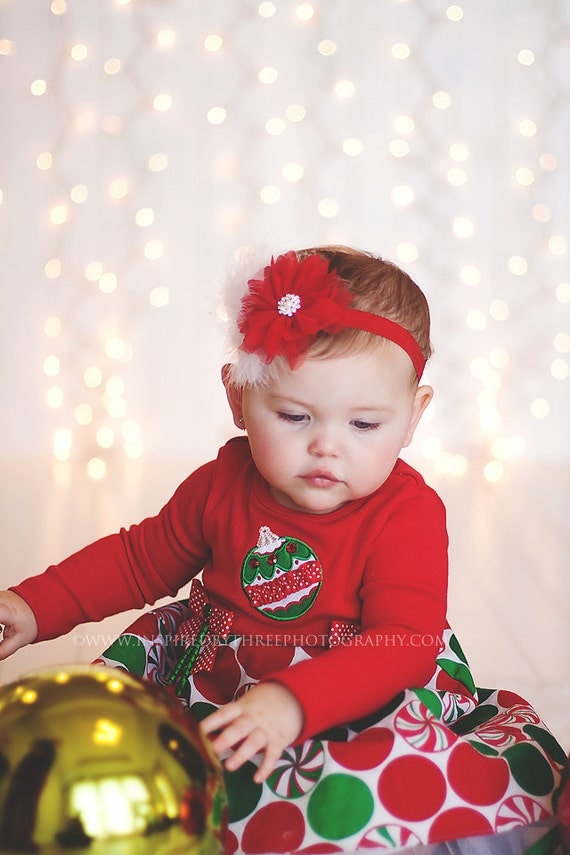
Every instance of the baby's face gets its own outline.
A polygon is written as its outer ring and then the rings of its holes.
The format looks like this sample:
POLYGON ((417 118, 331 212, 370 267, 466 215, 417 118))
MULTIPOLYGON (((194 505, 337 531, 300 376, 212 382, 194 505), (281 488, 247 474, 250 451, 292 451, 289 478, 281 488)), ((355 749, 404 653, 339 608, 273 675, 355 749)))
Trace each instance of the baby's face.
POLYGON ((410 442, 419 418, 432 396, 432 388, 425 386, 418 388, 410 382, 410 359, 399 347, 387 344, 370 352, 337 358, 307 359, 293 371, 284 366, 266 387, 244 388, 242 402, 243 414, 254 461, 278 502, 287 507, 311 513, 328 513, 351 501, 369 495, 382 485, 389 475, 402 448, 410 442))

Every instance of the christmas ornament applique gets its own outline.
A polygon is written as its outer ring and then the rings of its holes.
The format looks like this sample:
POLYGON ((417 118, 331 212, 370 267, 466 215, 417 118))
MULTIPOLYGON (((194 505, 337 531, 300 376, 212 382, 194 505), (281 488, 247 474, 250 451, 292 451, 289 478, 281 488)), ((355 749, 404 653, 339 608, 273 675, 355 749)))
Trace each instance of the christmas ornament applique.
POLYGON ((259 537, 257 546, 248 552, 242 565, 241 580, 244 592, 253 607, 266 616, 278 620, 292 620, 305 614, 312 606, 317 596, 322 583, 322 567, 317 557, 307 544, 296 538, 276 535, 266 525, 259 528, 259 537))

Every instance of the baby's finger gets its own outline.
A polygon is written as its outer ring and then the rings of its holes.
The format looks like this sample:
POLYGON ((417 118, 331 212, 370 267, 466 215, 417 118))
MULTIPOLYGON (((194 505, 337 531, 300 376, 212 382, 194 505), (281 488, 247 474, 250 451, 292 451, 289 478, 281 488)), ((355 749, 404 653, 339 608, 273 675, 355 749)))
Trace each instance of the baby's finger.
POLYGON ((228 724, 213 738, 212 745, 216 753, 220 756, 230 749, 240 744, 244 740, 249 737, 255 727, 248 718, 242 715, 228 724))
POLYGON ((19 639, 18 635, 5 632, 2 639, 0 642, 0 661, 5 659, 19 649, 22 645, 22 643, 19 639))
POLYGON ((226 768, 230 771, 234 771, 257 754, 264 749, 267 743, 267 735, 261 728, 257 728, 248 734, 235 751, 225 762, 226 768))
POLYGON ((236 703, 231 703, 221 707, 200 722, 200 728, 201 732, 207 735, 221 729, 232 722, 240 715, 240 711, 236 703))
POLYGON ((275 746, 267 745, 263 757, 262 761, 253 777, 255 782, 261 784, 266 780, 273 771, 281 755, 283 749, 281 749, 275 746))

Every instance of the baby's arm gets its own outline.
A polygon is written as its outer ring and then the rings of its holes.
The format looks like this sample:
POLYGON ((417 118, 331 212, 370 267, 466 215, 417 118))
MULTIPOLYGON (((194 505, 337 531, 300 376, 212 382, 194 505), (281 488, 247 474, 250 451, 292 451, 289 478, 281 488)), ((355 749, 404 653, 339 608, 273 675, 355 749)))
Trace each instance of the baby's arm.
POLYGON ((4 659, 22 647, 34 641, 38 632, 36 619, 33 611, 23 598, 11 591, 0 591, 0 623, 3 627, 3 637, 0 643, 0 660, 4 659))
POLYGON ((225 762, 226 769, 232 772, 259 752, 263 752, 263 759, 254 776, 256 782, 261 783, 271 774, 283 750, 294 742, 301 732, 303 725, 303 711, 298 701, 290 690, 276 682, 267 682, 256 685, 237 700, 222 707, 202 721, 201 728, 203 733, 213 736, 213 748, 218 756, 222 756, 230 749, 235 749, 225 762))

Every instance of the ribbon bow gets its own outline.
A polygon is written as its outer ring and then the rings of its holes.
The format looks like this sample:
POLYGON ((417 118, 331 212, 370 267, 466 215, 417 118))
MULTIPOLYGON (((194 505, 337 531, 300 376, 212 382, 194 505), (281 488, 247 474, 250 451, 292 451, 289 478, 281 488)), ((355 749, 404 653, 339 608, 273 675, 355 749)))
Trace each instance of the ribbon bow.
POLYGON ((360 627, 356 622, 335 620, 331 623, 329 632, 328 643, 330 648, 338 646, 348 641, 360 633, 360 627))
POLYGON ((217 650, 220 644, 220 639, 227 639, 234 615, 232 611, 219 606, 211 605, 200 581, 194 578, 191 588, 188 603, 192 616, 184 621, 179 627, 174 637, 174 644, 183 644, 185 649, 179 661, 168 679, 169 684, 178 681, 177 695, 182 695, 184 685, 190 674, 199 671, 211 671, 217 650))

